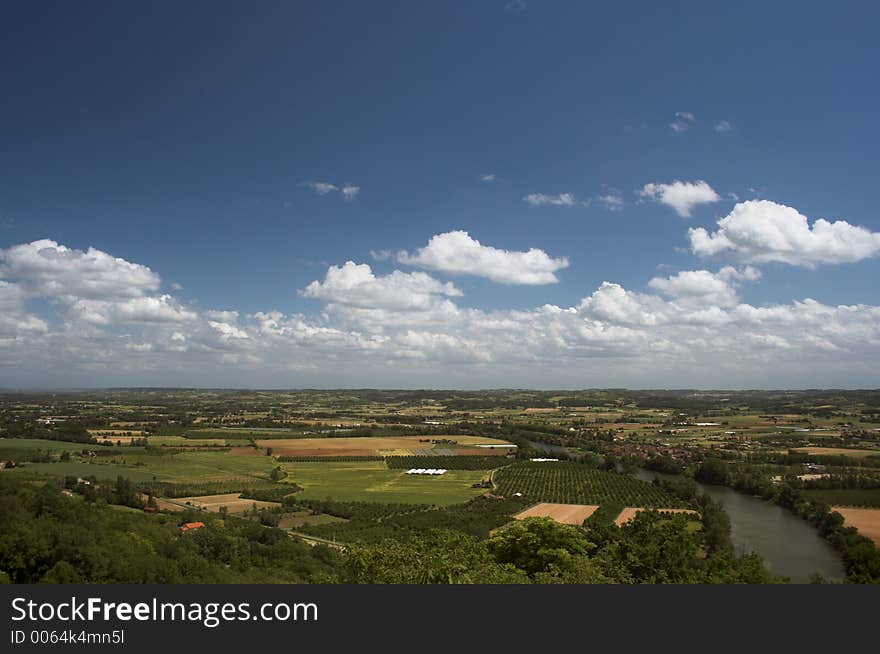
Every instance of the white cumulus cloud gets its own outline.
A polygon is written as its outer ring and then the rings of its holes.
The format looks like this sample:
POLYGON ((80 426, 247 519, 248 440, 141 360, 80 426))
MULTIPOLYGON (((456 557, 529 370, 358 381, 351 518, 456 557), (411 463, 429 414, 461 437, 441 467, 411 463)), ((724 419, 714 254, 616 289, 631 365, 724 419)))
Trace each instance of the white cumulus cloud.
POLYGON ((727 255, 737 260, 750 263, 780 262, 809 267, 819 264, 854 262, 874 256, 880 251, 880 234, 841 220, 832 222, 819 218, 810 226, 807 217, 791 207, 766 200, 751 200, 737 204, 727 216, 718 221, 718 228, 713 234, 702 228, 689 229, 689 237, 692 251, 699 256, 727 255))
POLYGON ((398 262, 453 274, 470 274, 486 278, 499 283, 510 284, 539 285, 557 283, 556 271, 568 267, 569 263, 566 257, 554 258, 541 249, 532 248, 527 251, 512 251, 481 244, 465 231, 457 230, 433 236, 425 247, 418 249, 415 253, 399 252, 396 258, 398 262))
MULTIPOLYGON (((127 290, 105 298, 85 295, 45 296, 50 302, 33 304, 40 317, 27 312, 39 286, 26 275, 30 288, 11 277, 0 280, 0 377, 37 385, 185 385, 298 384, 429 387, 485 387, 692 386, 706 387, 876 385, 880 348, 880 307, 866 304, 835 305, 807 297, 784 303, 751 304, 738 297, 748 283, 760 281, 760 271, 748 265, 710 270, 686 270, 650 280, 644 293, 610 280, 584 290, 564 305, 541 303, 525 310, 458 305, 459 289, 424 272, 377 274, 367 265, 349 262, 328 268, 324 279, 310 283, 300 294, 321 302, 315 311, 287 314, 273 309, 243 315, 229 306, 215 311, 181 303, 171 295, 156 295, 146 283, 138 296, 127 290)), ((441 266, 482 267, 485 247, 472 239, 463 243, 479 255, 462 263, 443 250, 426 246, 441 266)))
POLYGON ((702 180, 690 182, 675 180, 671 184, 651 183, 645 184, 639 194, 641 197, 653 200, 671 207, 682 217, 690 217, 693 209, 697 205, 716 202, 721 199, 708 183, 702 180))
POLYGON ((166 294, 158 296, 145 296, 116 301, 109 301, 90 299, 76 299, 70 305, 70 311, 72 315, 86 322, 101 325, 130 322, 145 323, 173 323, 190 321, 197 319, 197 313, 182 306, 171 296, 166 294))
POLYGON ((368 264, 357 264, 348 260, 343 266, 332 266, 328 269, 323 282, 314 281, 301 291, 302 296, 326 301, 332 303, 368 309, 386 309, 406 311, 423 311, 434 307, 444 298, 463 295, 453 284, 440 282, 426 273, 419 272, 409 273, 395 271, 388 275, 376 277, 368 264))
POLYGON ((648 286, 678 300, 693 301, 707 305, 716 305, 722 307, 728 307, 736 304, 738 300, 736 289, 742 281, 756 281, 761 278, 761 273, 756 269, 748 266, 741 270, 728 266, 715 273, 706 270, 682 271, 672 276, 664 278, 656 277, 650 280, 648 286))
POLYGON ((72 249, 47 238, 0 250, 0 276, 13 279, 27 295, 54 298, 77 297, 106 298, 132 298, 160 288, 160 277, 148 267, 127 261, 91 247, 86 251, 72 249))

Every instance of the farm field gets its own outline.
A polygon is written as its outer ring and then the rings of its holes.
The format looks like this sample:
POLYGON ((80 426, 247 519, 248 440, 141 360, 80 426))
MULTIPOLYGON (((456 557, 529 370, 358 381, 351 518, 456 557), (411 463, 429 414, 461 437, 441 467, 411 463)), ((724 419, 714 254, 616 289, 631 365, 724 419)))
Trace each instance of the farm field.
POLYGON ((252 510, 255 505, 259 509, 265 508, 280 507, 280 503, 241 498, 241 493, 230 493, 226 494, 183 497, 170 499, 164 498, 157 498, 157 504, 161 510, 181 511, 191 507, 213 512, 219 512, 221 507, 225 506, 230 513, 239 513, 252 510))
POLYGON ((267 479, 275 463, 270 457, 236 456, 227 451, 185 451, 173 454, 145 455, 132 455, 123 454, 116 458, 120 461, 124 460, 127 465, 137 465, 136 470, 141 470, 161 480, 183 482, 214 481, 229 477, 251 477, 267 479))
POLYGON ((599 508, 598 505, 584 505, 549 503, 540 503, 525 510, 513 516, 516 520, 522 520, 531 517, 549 517, 558 522, 565 524, 570 524, 579 526, 599 508))
MULTIPOLYGON (((300 438, 288 440, 256 440, 257 447, 272 448, 273 456, 371 456, 386 453, 393 455, 394 451, 404 452, 409 455, 432 449, 436 446, 429 442, 418 442, 426 436, 401 436, 397 437, 350 437, 328 438, 300 438)), ((504 445, 506 441, 476 436, 434 436, 435 439, 448 439, 457 441, 457 445, 475 446, 480 445, 504 445)), ((474 447, 474 453, 483 454, 492 450, 474 447)), ((445 449, 449 449, 441 445, 445 449)))
POLYGON ((487 473, 481 471, 451 470, 440 476, 407 475, 404 470, 389 470, 383 461, 359 461, 355 462, 330 462, 322 463, 304 462, 282 463, 281 467, 288 475, 284 482, 294 482, 303 488, 296 497, 312 499, 332 499, 340 501, 357 501, 391 503, 448 505, 467 501, 485 491, 471 486, 486 477, 487 473))
POLYGON ((833 510, 843 515, 845 521, 844 526, 855 526, 862 535, 872 540, 876 545, 880 545, 880 509, 857 508, 833 506, 833 510))
POLYGON ((211 439, 224 441, 228 439, 241 440, 246 442, 251 438, 269 437, 283 439, 288 438, 292 439, 301 437, 301 432, 286 429, 258 428, 212 427, 214 428, 203 428, 187 429, 183 435, 179 435, 180 438, 189 439, 211 439))
POLYGON ((156 446, 177 446, 182 447, 205 446, 230 446, 228 445, 245 446, 250 442, 246 439, 222 438, 186 438, 182 436, 148 436, 148 444, 156 446))
POLYGON ((17 450, 21 451, 26 450, 40 450, 54 452, 78 452, 84 450, 105 450, 107 446, 43 439, 19 438, 0 438, 0 452, 12 452, 17 450))
POLYGON ((798 448, 791 448, 795 451, 814 455, 860 457, 876 456, 880 456, 880 449, 871 450, 865 449, 840 448, 824 447, 796 447, 798 448))
POLYGON ((279 523, 279 528, 286 529, 296 529, 307 525, 312 526, 340 523, 347 523, 346 519, 339 517, 326 514, 320 514, 314 515, 309 511, 297 511, 284 514, 279 523))
MULTIPOLYGON (((620 513, 614 521, 614 524, 619 527, 633 519, 640 512, 646 510, 644 507, 625 507, 620 513)), ((686 509, 679 509, 659 508, 655 510, 665 513, 675 514, 676 513, 684 513, 691 514, 698 516, 697 511, 686 509)))
POLYGON ((497 471, 495 477, 499 494, 510 496, 521 492, 524 500, 574 504, 615 504, 623 506, 670 507, 683 507, 682 502, 649 483, 621 475, 566 462, 555 462, 539 463, 517 463, 497 471))
POLYGON ((39 463, 28 463, 9 470, 3 470, 0 474, 22 474, 35 473, 41 475, 60 477, 73 476, 82 478, 93 476, 99 480, 114 481, 119 476, 127 477, 135 482, 151 481, 154 475, 144 469, 132 468, 111 463, 80 461, 71 461, 69 462, 39 463))

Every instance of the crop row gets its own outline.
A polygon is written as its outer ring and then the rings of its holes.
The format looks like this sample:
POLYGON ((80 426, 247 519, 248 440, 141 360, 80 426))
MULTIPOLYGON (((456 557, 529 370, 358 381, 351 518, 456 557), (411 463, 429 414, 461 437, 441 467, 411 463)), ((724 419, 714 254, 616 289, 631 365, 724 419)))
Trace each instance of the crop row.
POLYGON ((581 464, 568 462, 525 462, 511 465, 496 472, 495 479, 499 493, 508 497, 519 492, 526 500, 578 504, 616 504, 624 506, 670 508, 683 507, 681 501, 654 485, 619 474, 590 468, 581 464))

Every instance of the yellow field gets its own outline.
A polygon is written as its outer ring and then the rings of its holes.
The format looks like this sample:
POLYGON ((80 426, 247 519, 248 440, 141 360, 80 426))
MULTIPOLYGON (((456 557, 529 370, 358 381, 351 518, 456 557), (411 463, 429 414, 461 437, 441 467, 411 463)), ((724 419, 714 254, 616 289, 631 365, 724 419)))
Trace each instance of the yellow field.
POLYGON ((844 518, 846 526, 853 526, 864 536, 872 540, 876 545, 880 546, 880 509, 860 508, 852 508, 833 506, 832 510, 841 514, 844 518))
POLYGON ((531 517, 550 517, 555 521, 560 523, 580 526, 588 518, 600 507, 597 505, 580 505, 574 504, 540 503, 521 512, 513 516, 515 519, 520 520, 531 517))
POLYGON ((839 456, 860 457, 864 457, 874 455, 880 455, 880 450, 868 450, 845 448, 813 447, 801 447, 792 449, 794 451, 817 455, 839 456))

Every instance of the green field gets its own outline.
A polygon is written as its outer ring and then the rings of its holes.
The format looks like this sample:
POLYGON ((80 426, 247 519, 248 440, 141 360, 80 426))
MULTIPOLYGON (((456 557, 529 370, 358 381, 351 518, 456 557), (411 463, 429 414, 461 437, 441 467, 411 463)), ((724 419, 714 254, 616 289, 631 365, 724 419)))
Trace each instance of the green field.
POLYGON ((115 479, 118 474, 136 481, 153 480, 180 482, 206 482, 220 480, 231 477, 250 477, 268 479, 271 471, 276 464, 271 458, 261 456, 245 457, 232 455, 226 451, 187 451, 175 453, 146 454, 137 448, 114 448, 115 456, 99 457, 93 461, 79 461, 44 463, 27 463, 10 471, 18 470, 58 476, 74 475, 81 476, 93 475, 103 479, 115 479))
POLYGON ((148 440, 150 445, 161 446, 178 446, 183 447, 206 446, 245 446, 251 442, 247 439, 225 438, 186 438, 182 436, 150 436, 148 440))
POLYGON ((115 480, 120 475, 128 478, 135 482, 152 480, 153 475, 143 469, 130 468, 120 465, 107 463, 76 461, 69 462, 41 463, 28 463, 12 469, 0 471, 0 474, 36 474, 62 477, 66 476, 87 477, 93 476, 100 480, 115 480))
POLYGON ((174 454, 159 454, 129 455, 125 452, 111 459, 115 462, 137 467, 133 469, 146 471, 161 480, 174 481, 205 481, 232 476, 248 476, 267 478, 275 464, 270 457, 246 457, 234 456, 224 451, 187 451, 174 454))
POLYGON ((464 502, 483 492, 470 486, 482 480, 487 473, 480 471, 452 470, 440 476, 407 475, 404 470, 389 470, 383 461, 323 463, 299 462, 281 464, 288 475, 285 481, 294 482, 304 488, 296 497, 315 499, 331 499, 343 501, 360 501, 390 503, 425 504, 447 505, 464 502))
POLYGON ((14 438, 0 438, 0 451, 27 450, 39 450, 57 452, 69 451, 74 452, 82 451, 83 449, 92 450, 109 450, 108 446, 52 440, 40 439, 14 438))

